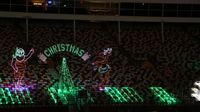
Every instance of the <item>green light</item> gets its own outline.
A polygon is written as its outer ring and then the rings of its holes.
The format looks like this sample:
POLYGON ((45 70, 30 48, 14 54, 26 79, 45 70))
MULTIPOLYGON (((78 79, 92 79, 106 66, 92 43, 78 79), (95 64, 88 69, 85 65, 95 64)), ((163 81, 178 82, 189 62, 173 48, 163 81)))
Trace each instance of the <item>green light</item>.
POLYGON ((1 88, 1 92, 5 100, 6 104, 8 104, 8 99, 6 95, 4 90, 1 88))
POLYGON ((121 97, 117 94, 115 92, 112 87, 111 89, 110 87, 111 92, 110 90, 111 95, 112 93, 114 97, 118 99, 116 99, 117 101, 115 102, 122 102, 121 97))
POLYGON ((117 102, 117 99, 115 99, 114 95, 110 90, 112 89, 109 87, 105 87, 107 91, 105 93, 111 97, 114 102, 117 102))
POLYGON ((2 100, 4 95, 3 96, 4 92, 3 89, 0 88, 0 98, 1 96, 0 100, 0 104, 3 104, 2 100))
MULTIPOLYGON (((8 88, 0 88, 0 104, 20 104, 25 103, 26 105, 27 101, 27 98, 24 94, 23 90, 19 90, 19 91, 15 89, 16 90, 12 91, 8 88)), ((28 89, 26 89, 26 91, 27 95, 30 100, 30 103, 33 103, 31 96, 30 98, 30 93, 28 89)))
POLYGON ((79 88, 75 87, 68 67, 67 65, 67 61, 66 58, 63 58, 61 67, 60 72, 60 77, 58 82, 53 85, 53 86, 48 89, 48 91, 51 97, 52 100, 53 98, 54 103, 58 103, 57 98, 56 100, 56 96, 58 96, 60 100, 63 104, 67 104, 76 99, 76 96, 77 98, 79 88))
POLYGON ((87 103, 91 103, 89 102, 94 103, 94 99, 93 98, 89 92, 87 92, 87 97, 88 95, 87 102, 87 103))
POLYGON ((44 52, 45 56, 50 57, 50 56, 60 52, 69 52, 77 56, 82 57, 84 55, 85 51, 82 49, 72 44, 58 44, 51 46, 48 48, 44 50, 44 52))
POLYGON ((134 102, 134 100, 131 99, 131 95, 135 99, 135 101, 139 101, 132 94, 130 94, 131 92, 127 89, 127 87, 122 87, 120 90, 128 99, 130 102, 134 102), (128 91, 126 92, 126 91, 128 91), (129 92, 127 93, 127 92, 129 92), (129 94, 129 95, 128 95, 129 94), (129 96, 130 95, 130 96, 129 96))
POLYGON ((113 87, 113 89, 116 93, 118 98, 120 98, 120 102, 128 102, 127 99, 124 98, 124 97, 119 90, 115 87, 113 87))
POLYGON ((150 87, 150 89, 153 93, 155 97, 155 99, 157 99, 159 100, 155 102, 157 102, 165 105, 174 105, 180 103, 180 100, 174 97, 175 96, 171 94, 170 96, 170 94, 165 91, 167 90, 165 90, 161 87, 150 87))
POLYGON ((74 83, 71 76, 70 72, 67 66, 67 63, 66 58, 63 58, 61 69, 59 84, 59 89, 64 90, 66 90, 67 88, 68 92, 72 92, 73 95, 75 91, 74 90, 74 83))
POLYGON ((125 103, 139 102, 143 102, 143 100, 135 90, 129 87, 123 87, 119 89, 118 89, 115 87, 105 87, 106 91, 104 92, 111 97, 114 102, 118 103, 122 102, 120 103, 124 103, 127 102, 125 103))
POLYGON ((12 96, 11 91, 10 93, 9 88, 5 88, 5 90, 6 90, 8 95, 10 98, 12 102, 12 104, 15 104, 14 98, 12 96))
POLYGON ((30 103, 34 103, 30 94, 30 92, 27 88, 25 89, 27 94, 30 101, 30 103))
POLYGON ((22 103, 19 98, 17 91, 15 89, 15 93, 18 104, 21 104, 22 103))
POLYGON ((54 94, 56 93, 56 90, 52 87, 50 88, 48 88, 48 92, 50 93, 51 97, 56 105, 57 101, 57 100, 54 94))
POLYGON ((20 90, 20 92, 22 96, 24 102, 26 103, 26 99, 22 90, 20 90))
POLYGON ((66 97, 64 93, 61 89, 58 89, 58 93, 57 93, 60 98, 60 100, 61 100, 63 104, 67 104, 68 102, 67 97, 68 97, 66 93, 66 97))
POLYGON ((140 101, 141 102, 145 101, 143 99, 133 88, 127 87, 128 90, 129 88, 132 92, 133 93, 135 94, 131 96, 136 96, 134 98, 138 97, 138 98, 140 101))

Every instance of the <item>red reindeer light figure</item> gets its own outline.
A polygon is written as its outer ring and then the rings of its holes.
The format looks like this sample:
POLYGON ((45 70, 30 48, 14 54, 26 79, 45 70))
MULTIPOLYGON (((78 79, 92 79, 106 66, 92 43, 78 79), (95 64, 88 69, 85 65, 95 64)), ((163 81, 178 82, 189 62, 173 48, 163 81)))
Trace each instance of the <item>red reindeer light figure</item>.
POLYGON ((16 85, 22 85, 22 81, 24 77, 25 72, 27 64, 27 60, 33 55, 34 51, 33 47, 26 56, 25 53, 24 49, 20 48, 17 47, 15 53, 12 58, 11 65, 14 71, 14 77, 15 81, 17 81, 16 85))
POLYGON ((91 64, 94 65, 94 70, 98 70, 99 73, 103 75, 103 79, 99 86, 99 89, 102 90, 103 90, 104 86, 105 85, 109 83, 109 79, 111 75, 111 68, 108 64, 108 60, 111 55, 112 51, 112 48, 108 48, 104 49, 104 51, 99 53, 95 62, 91 64))

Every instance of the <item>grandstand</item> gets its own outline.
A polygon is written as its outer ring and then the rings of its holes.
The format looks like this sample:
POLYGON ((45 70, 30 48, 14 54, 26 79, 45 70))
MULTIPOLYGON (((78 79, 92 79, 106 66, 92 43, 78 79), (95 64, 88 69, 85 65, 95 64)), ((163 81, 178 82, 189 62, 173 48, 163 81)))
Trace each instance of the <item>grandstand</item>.
POLYGON ((180 112, 184 111, 195 112, 194 107, 198 108, 199 104, 200 90, 199 78, 200 68, 200 47, 199 43, 200 39, 200 0, 95 0, 1 0, 0 3, 0 94, 0 109, 7 111, 32 111, 36 112, 41 111, 98 112, 180 112), (108 48, 112 48, 112 53, 101 56, 108 48), (100 85, 103 85, 103 90, 98 89, 100 85), (18 87, 19 79, 22 84, 18 87), (93 63, 97 63, 96 67, 93 63))

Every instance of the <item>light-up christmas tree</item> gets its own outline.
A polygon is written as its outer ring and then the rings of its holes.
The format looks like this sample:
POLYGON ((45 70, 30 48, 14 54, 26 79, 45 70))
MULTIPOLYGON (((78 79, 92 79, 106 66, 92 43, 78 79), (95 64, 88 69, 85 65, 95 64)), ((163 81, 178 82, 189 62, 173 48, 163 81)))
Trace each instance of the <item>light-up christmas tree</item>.
POLYGON ((57 103, 57 99, 56 101, 54 94, 55 95, 59 96, 60 99, 63 104, 68 104, 70 100, 75 100, 78 92, 78 88, 74 86, 74 83, 72 79, 71 74, 67 65, 67 61, 66 58, 63 58, 62 60, 62 64, 60 68, 60 74, 59 72, 60 76, 59 81, 53 86, 48 89, 49 92, 55 103, 57 103))
POLYGON ((58 88, 62 90, 71 90, 71 88, 74 88, 74 82, 73 81, 68 67, 67 64, 66 58, 63 58, 61 67, 60 70, 61 68, 60 72, 60 76, 58 88))

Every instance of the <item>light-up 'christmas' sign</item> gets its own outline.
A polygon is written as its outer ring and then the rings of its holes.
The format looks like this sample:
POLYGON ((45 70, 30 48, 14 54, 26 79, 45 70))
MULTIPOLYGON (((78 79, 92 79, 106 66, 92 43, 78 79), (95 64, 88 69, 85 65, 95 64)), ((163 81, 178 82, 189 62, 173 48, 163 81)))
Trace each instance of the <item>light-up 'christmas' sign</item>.
POLYGON ((87 53, 89 52, 84 52, 86 51, 72 44, 57 44, 52 46, 51 46, 44 50, 43 53, 41 53, 38 55, 39 59, 45 63, 46 63, 46 59, 51 56, 57 53, 62 52, 69 52, 75 55, 75 56, 79 56, 80 57, 85 61, 90 58, 91 55, 87 53))

